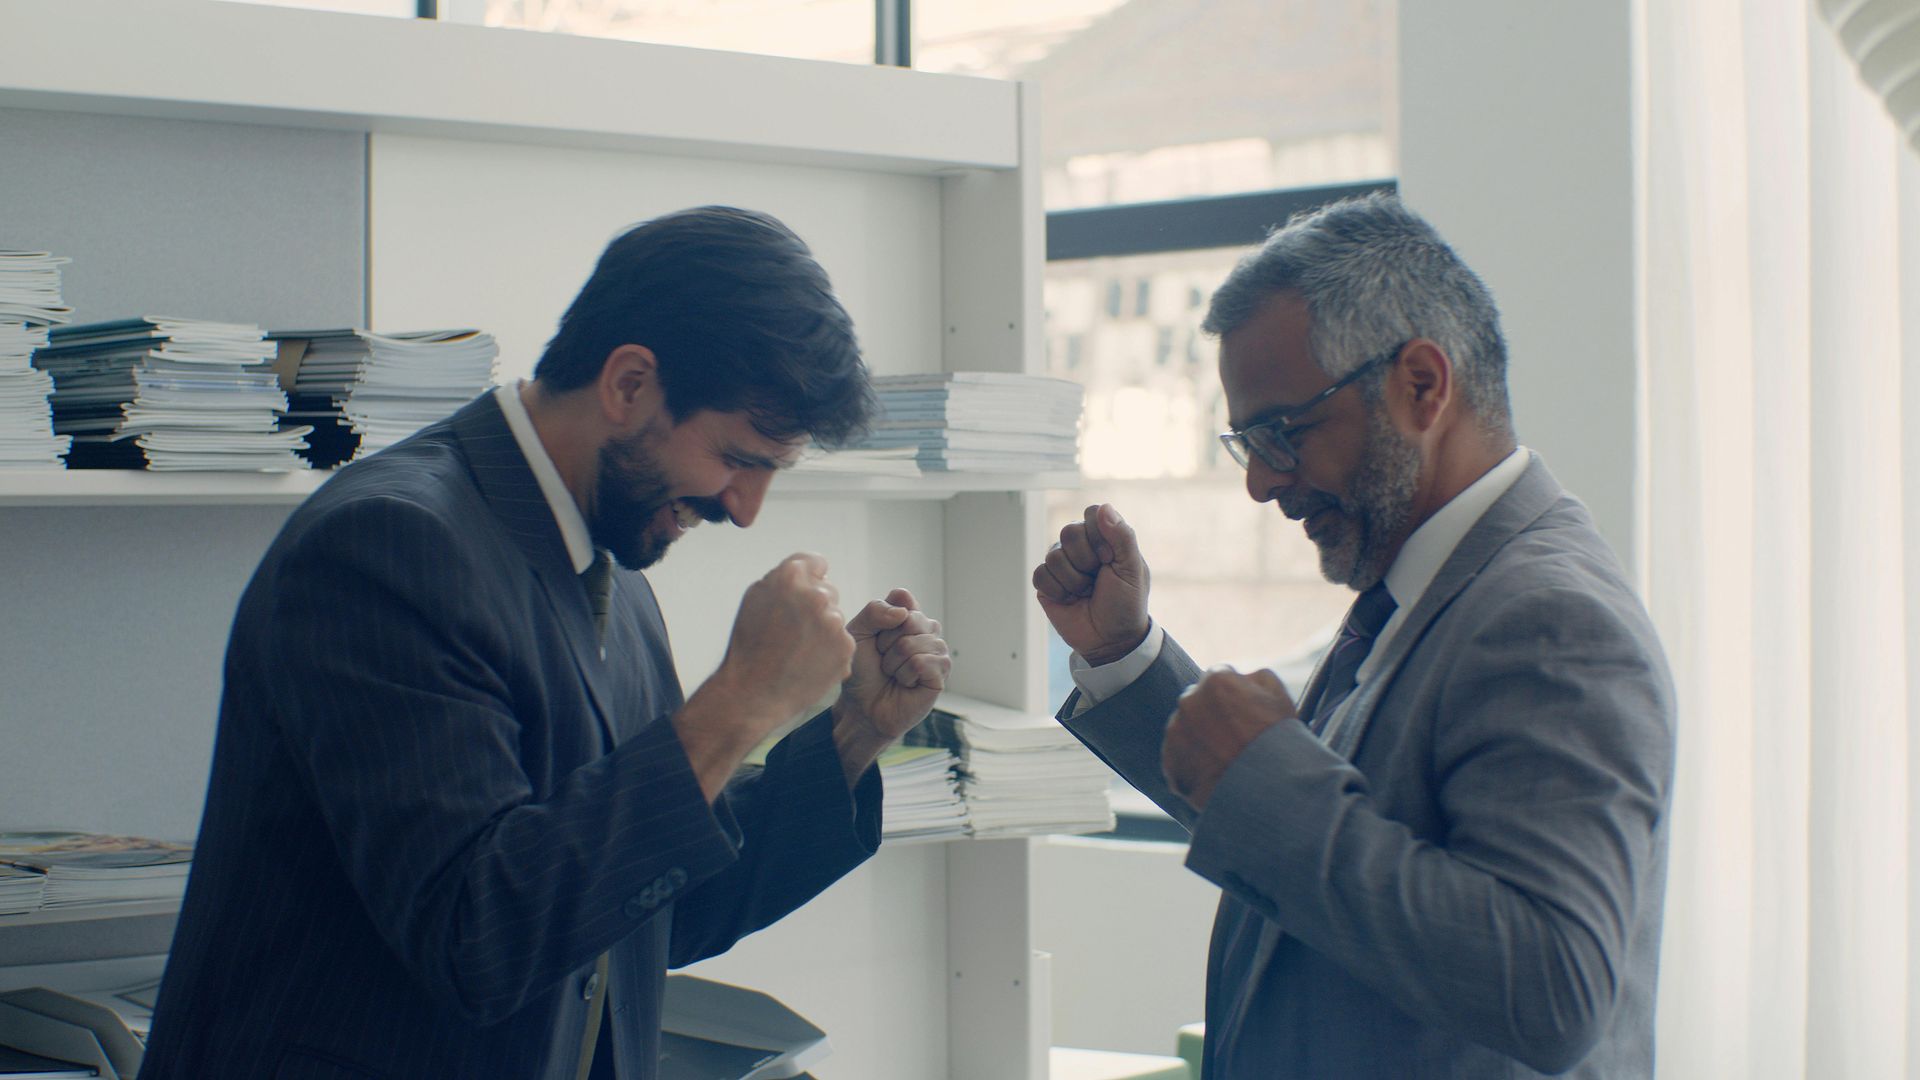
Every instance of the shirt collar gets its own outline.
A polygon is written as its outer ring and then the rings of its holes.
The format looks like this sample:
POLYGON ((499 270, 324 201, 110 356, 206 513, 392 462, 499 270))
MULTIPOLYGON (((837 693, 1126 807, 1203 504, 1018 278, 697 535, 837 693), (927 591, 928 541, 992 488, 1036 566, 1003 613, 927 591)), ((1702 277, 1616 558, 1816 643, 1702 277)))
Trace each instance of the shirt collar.
POLYGON ((575 500, 541 441, 521 397, 526 385, 525 380, 518 380, 511 386, 501 388, 495 395, 515 440, 527 461, 557 523, 575 573, 583 573, 593 561, 594 550, 587 524, 575 500))
POLYGON ((1411 534, 1384 576, 1387 587, 1398 606, 1378 636, 1356 676, 1365 679, 1386 651, 1385 644, 1393 637, 1465 535, 1522 475, 1530 459, 1526 447, 1519 447, 1438 510, 1411 534))

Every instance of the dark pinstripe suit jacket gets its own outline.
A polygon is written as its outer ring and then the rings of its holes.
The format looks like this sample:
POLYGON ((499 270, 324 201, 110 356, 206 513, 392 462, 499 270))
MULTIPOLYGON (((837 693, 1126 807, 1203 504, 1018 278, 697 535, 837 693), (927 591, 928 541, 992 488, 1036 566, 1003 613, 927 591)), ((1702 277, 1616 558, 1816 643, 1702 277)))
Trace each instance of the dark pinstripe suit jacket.
POLYGON ((611 1032, 622 1077, 654 1076, 664 969, 716 954, 795 908, 870 855, 879 841, 879 781, 872 770, 850 795, 823 715, 785 739, 762 772, 743 775, 709 808, 667 718, 682 702, 660 613, 642 575, 618 574, 603 661, 584 588, 573 572, 555 520, 491 395, 402 444, 341 472, 291 517, 242 596, 229 645, 214 761, 196 855, 142 1078, 572 1078, 584 1024, 586 987, 598 954, 610 949, 611 1032))

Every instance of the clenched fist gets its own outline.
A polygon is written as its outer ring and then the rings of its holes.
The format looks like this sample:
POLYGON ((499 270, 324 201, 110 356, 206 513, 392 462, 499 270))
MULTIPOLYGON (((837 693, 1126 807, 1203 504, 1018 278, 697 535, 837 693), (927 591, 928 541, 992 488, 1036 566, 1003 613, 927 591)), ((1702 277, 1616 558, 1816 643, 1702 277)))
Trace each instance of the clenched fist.
POLYGON ((1148 598, 1150 575, 1132 529, 1111 505, 1088 506, 1084 520, 1069 523, 1032 577, 1040 607, 1063 640, 1091 664, 1100 665, 1120 659, 1138 647, 1149 633, 1148 598))
POLYGON ((1275 724, 1295 719, 1298 711, 1280 679, 1269 669, 1246 675, 1225 667, 1211 670, 1183 694, 1164 734, 1162 769, 1171 789, 1199 811, 1205 808, 1219 779, 1246 747, 1275 724))
POLYGON ((855 642, 844 625, 837 590, 827 579, 827 560, 814 553, 799 553, 785 559, 745 591, 721 666, 689 699, 672 721, 707 800, 712 801, 750 750, 780 726, 817 702, 850 675, 855 642))
POLYGON ((721 668, 734 682, 759 688, 781 716, 767 730, 813 705, 850 674, 855 642, 844 625, 837 589, 827 580, 827 561, 816 553, 798 553, 787 558, 745 591, 721 668))
POLYGON ((850 783, 855 781, 878 754, 927 715, 945 684, 952 665, 948 645, 940 635, 940 624, 920 609, 911 591, 894 588, 885 599, 869 602, 846 627, 856 643, 852 668, 834 708, 836 742, 850 783))

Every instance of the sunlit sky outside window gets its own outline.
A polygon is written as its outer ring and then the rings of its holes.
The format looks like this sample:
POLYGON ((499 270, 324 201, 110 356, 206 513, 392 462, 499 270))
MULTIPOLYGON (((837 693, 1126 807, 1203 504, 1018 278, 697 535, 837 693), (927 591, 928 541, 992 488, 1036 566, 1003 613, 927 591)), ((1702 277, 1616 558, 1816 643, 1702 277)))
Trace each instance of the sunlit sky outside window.
POLYGON ((485 24, 712 49, 859 63, 874 62, 874 5, 872 0, 486 0, 485 24))

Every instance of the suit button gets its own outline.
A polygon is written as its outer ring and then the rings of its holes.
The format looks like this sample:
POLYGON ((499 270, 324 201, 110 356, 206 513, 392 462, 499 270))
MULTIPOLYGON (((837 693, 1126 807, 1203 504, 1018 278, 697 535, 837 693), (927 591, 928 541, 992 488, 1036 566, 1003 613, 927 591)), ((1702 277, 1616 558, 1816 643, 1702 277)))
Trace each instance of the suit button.
POLYGON ((652 905, 646 902, 642 896, 635 896, 627 900, 624 906, 625 914, 630 918, 638 919, 648 911, 652 905))
POLYGON ((670 870, 665 877, 670 889, 678 889, 686 884, 688 877, 683 869, 677 867, 670 870))
POLYGON ((601 977, 597 970, 590 974, 582 989, 582 999, 590 1002, 600 989, 601 977))

